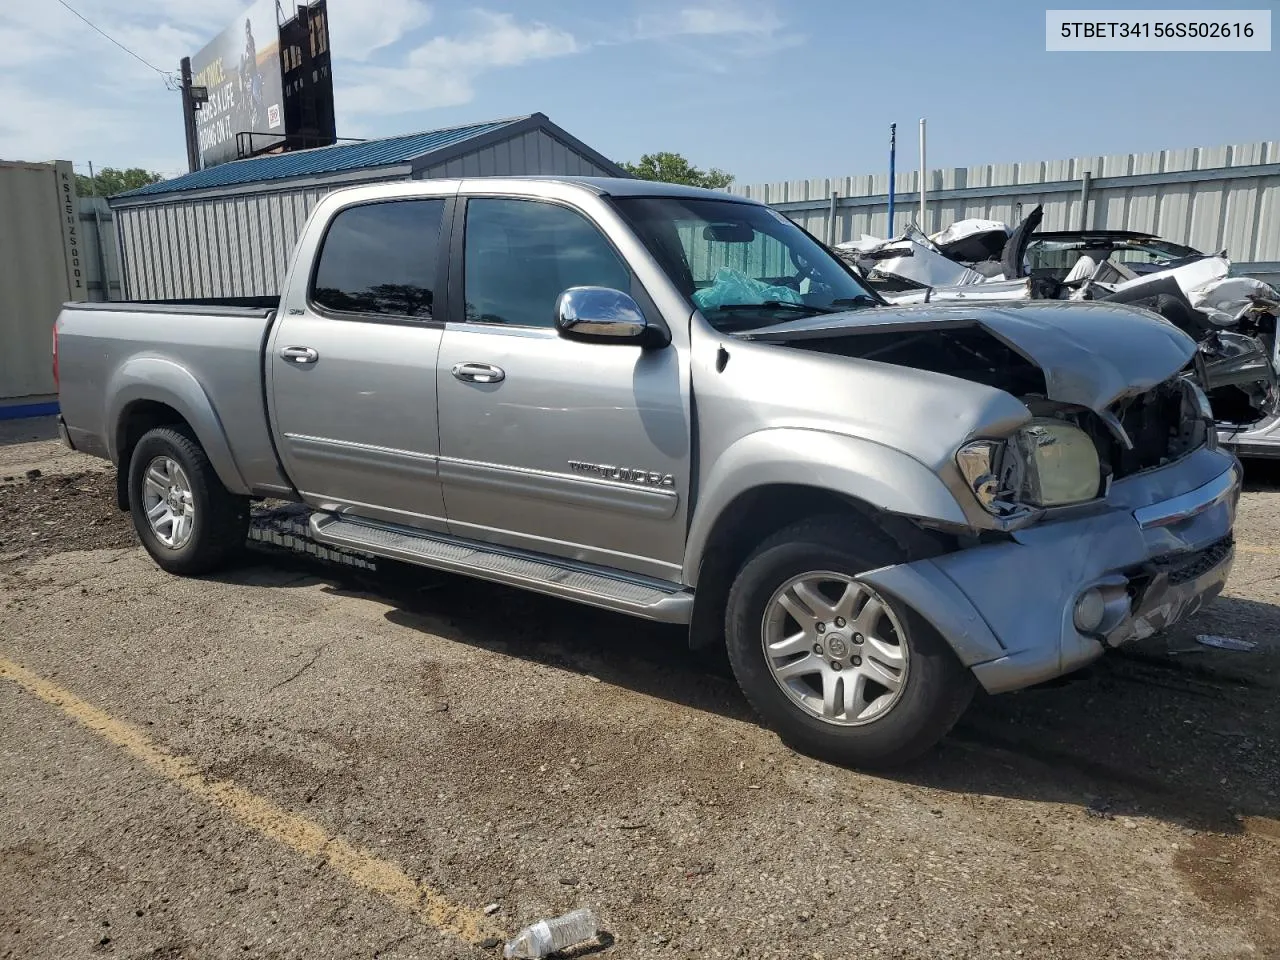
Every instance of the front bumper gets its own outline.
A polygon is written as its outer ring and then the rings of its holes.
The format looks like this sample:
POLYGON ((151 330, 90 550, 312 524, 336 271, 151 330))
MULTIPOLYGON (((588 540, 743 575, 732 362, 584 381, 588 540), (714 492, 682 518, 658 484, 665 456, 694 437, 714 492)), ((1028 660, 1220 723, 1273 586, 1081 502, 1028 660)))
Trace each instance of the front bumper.
POLYGON ((990 693, 1009 691, 1061 676, 1098 658, 1107 648, 1151 635, 1188 616, 1223 590, 1235 554, 1230 539, 1241 482, 1241 468, 1233 455, 1203 448, 1175 464, 1115 483, 1102 510, 1071 518, 1044 522, 1012 534, 1009 539, 937 557, 868 572, 859 578, 905 602, 937 629, 990 693), (1106 598, 1106 614, 1096 629, 1082 633, 1075 622, 1076 599, 1093 587, 1106 598))

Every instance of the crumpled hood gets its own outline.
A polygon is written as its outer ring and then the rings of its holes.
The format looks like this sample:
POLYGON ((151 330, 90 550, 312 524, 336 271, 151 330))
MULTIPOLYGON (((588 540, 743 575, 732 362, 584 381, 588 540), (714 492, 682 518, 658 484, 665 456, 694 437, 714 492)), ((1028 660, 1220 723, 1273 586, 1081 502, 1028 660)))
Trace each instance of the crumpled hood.
POLYGON ((1035 302, 992 305, 942 305, 886 306, 817 316, 776 324, 741 335, 750 339, 778 343, 812 339, 828 339, 872 333, 910 332, 978 325, 1035 364, 1043 373, 1049 399, 1102 411, 1120 399, 1145 392, 1181 371, 1196 353, 1195 342, 1171 323, 1152 313, 1126 306, 1094 302, 1035 302))

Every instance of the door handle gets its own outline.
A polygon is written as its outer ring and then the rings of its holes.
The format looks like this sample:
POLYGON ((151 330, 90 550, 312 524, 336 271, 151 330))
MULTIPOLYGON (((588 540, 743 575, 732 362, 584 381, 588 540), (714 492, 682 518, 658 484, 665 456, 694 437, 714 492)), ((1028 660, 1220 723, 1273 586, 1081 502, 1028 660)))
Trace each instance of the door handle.
POLYGON ((285 347, 280 350, 280 356, 285 360, 297 364, 308 364, 315 363, 319 358, 318 352, 314 349, 309 347, 293 346, 285 347))
POLYGON ((469 362, 455 364, 452 368, 452 374, 456 379, 467 382, 486 383, 496 383, 505 379, 505 372, 500 368, 490 364, 469 362))

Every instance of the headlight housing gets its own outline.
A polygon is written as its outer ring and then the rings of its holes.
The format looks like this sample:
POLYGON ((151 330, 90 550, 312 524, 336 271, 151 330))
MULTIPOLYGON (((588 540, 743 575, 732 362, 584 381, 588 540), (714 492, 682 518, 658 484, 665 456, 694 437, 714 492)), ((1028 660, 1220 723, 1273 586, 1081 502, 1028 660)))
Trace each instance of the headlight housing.
POLYGON ((1097 498, 1102 478, 1097 448, 1089 435, 1074 425, 1050 418, 1037 418, 1018 432, 1015 439, 1028 464, 1023 490, 1023 501, 1039 507, 1050 507, 1083 502, 1097 498))
POLYGON ((1032 420, 1008 440, 976 440, 962 446, 956 455, 957 465, 977 500, 988 513, 1012 520, 1033 510, 1085 502, 1097 498, 1102 486, 1102 473, 1097 448, 1088 433, 1069 423, 1048 416, 1032 420))

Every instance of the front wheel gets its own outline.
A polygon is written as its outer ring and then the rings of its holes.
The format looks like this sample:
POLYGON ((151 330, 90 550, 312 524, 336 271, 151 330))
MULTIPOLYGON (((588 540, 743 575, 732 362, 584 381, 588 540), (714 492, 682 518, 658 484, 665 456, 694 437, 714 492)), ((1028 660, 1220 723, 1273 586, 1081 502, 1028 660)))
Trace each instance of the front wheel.
POLYGON ((754 708, 785 741, 804 752, 835 762, 857 766, 884 766, 911 760, 935 744, 955 723, 971 699, 976 681, 937 632, 903 605, 855 578, 859 573, 902 560, 896 547, 869 522, 841 517, 808 519, 783 530, 760 546, 743 566, 730 592, 726 615, 727 652, 739 683, 754 708))
POLYGON ((243 548, 249 523, 248 498, 233 495, 225 489, 197 440, 184 427, 159 427, 145 433, 132 452, 129 467, 129 500, 134 527, 146 549, 161 568, 174 574, 195 575, 210 572, 225 565, 243 548))

